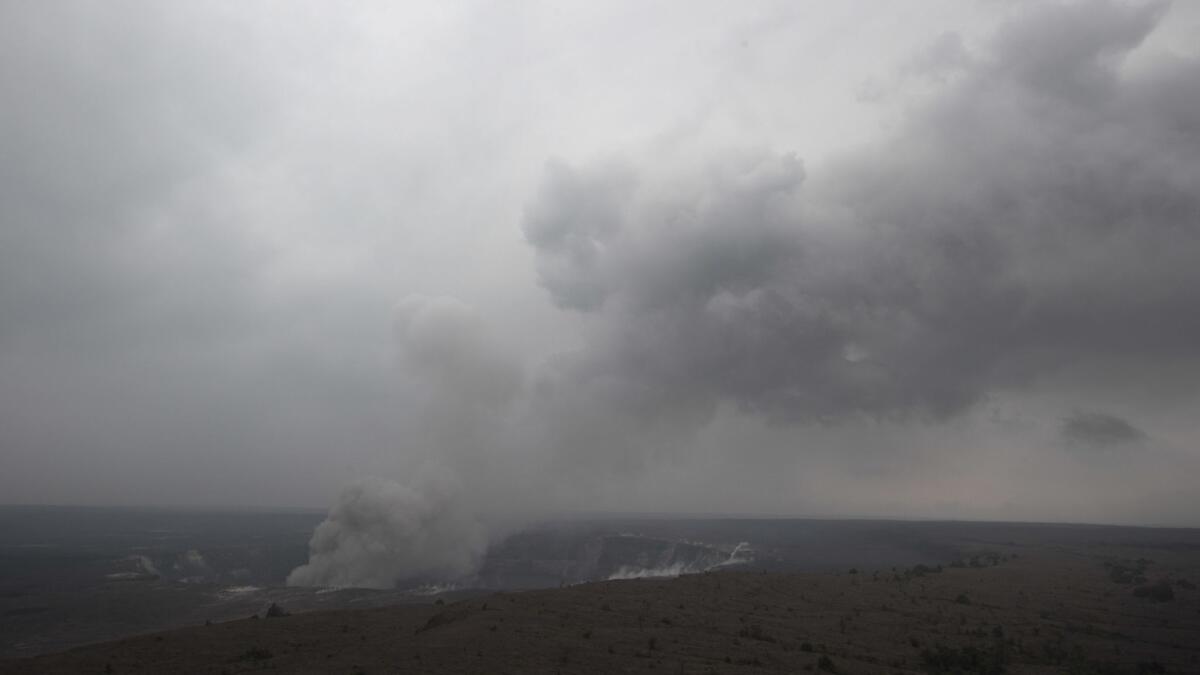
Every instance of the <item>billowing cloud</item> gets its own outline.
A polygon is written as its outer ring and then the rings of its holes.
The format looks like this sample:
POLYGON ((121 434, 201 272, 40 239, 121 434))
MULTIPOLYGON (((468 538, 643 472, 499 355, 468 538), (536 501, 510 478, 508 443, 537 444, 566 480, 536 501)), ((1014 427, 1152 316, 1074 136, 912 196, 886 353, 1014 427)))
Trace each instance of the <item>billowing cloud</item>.
POLYGON ((559 305, 601 315, 605 329, 591 344, 581 376, 621 381, 631 391, 644 392, 647 416, 684 401, 702 408, 725 400, 777 420, 836 420, 852 416, 942 418, 964 411, 990 393, 1022 387, 1067 366, 1102 371, 1115 365, 1196 362, 1200 337, 1200 190, 1200 93, 1192 86, 1200 72, 1195 61, 1174 61, 1130 70, 1124 60, 1154 26, 1164 6, 1096 3, 1056 6, 1027 14, 1002 29, 983 53, 951 59, 963 72, 915 109, 891 137, 808 173, 793 155, 771 151, 695 154, 661 148, 623 163, 573 167, 555 163, 526 214, 525 234, 538 256, 541 283, 559 305))
MULTIPOLYGON (((983 47, 969 52, 959 37, 945 34, 910 63, 903 76, 929 75, 938 83, 884 139, 811 167, 789 151, 711 145, 686 134, 592 163, 552 160, 523 214, 522 231, 535 256, 538 281, 554 305, 590 319, 581 345, 558 351, 521 375, 488 344, 474 312, 450 300, 410 299, 400 304, 397 334, 405 370, 427 378, 438 402, 424 424, 476 430, 437 444, 443 465, 494 460, 487 467, 522 466, 525 471, 490 470, 491 489, 525 506, 548 508, 556 491, 580 498, 599 485, 630 480, 655 463, 683 464, 735 416, 767 421, 772 427, 880 430, 856 437, 888 452, 872 433, 950 427, 988 398, 1071 390, 1079 380, 1153 382, 1165 366, 1200 366, 1200 143, 1200 64, 1186 59, 1131 66, 1128 58, 1164 14, 1162 4, 1051 5, 1022 13, 983 47)), ((1060 431, 1072 441, 1106 446, 1140 440, 1144 434, 1123 419, 1099 412, 1067 416, 1060 431)), ((970 444, 1044 443, 1023 425, 995 435, 977 417, 947 433, 961 447, 937 452, 945 462, 972 455, 970 444)), ((781 441, 782 454, 822 454, 815 441, 849 454, 870 452, 834 435, 809 434, 807 445, 781 441)), ((313 560, 354 556, 360 534, 341 541, 317 532, 313 560)), ((892 438, 890 451, 910 457, 933 436, 892 438)), ((1120 483, 1109 466, 1087 468, 1092 484, 1120 483)), ((403 541, 387 546, 397 569, 409 569, 403 541)), ((475 500, 481 513, 497 510, 494 501, 475 500)), ((1071 458, 1061 459, 1063 473, 1079 472, 1071 458)), ((1009 503, 1008 513, 1024 515, 1027 507, 1009 503)), ((715 452, 754 454, 732 446, 715 452)))

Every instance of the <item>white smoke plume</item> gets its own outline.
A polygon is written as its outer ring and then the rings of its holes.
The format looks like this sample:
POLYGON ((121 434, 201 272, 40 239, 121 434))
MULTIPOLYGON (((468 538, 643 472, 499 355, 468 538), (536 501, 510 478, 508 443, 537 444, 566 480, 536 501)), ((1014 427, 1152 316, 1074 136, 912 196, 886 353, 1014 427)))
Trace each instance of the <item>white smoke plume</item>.
POLYGON ((485 501, 501 493, 484 463, 494 460, 486 454, 505 425, 507 409, 522 383, 518 366, 488 339, 486 327, 473 309, 454 299, 412 296, 397 304, 394 315, 396 358, 406 409, 401 411, 410 444, 433 449, 403 482, 373 477, 347 487, 311 539, 309 563, 294 570, 287 580, 290 585, 390 588, 402 580, 448 581, 472 572, 489 543, 489 536, 503 531, 503 517, 488 513, 485 501))
POLYGON ((382 479, 367 479, 344 490, 325 521, 317 529, 311 541, 309 562, 293 571, 288 578, 289 585, 391 588, 400 580, 420 578, 452 579, 472 571, 486 549, 489 540, 486 529, 452 485, 442 481, 429 481, 413 487, 382 479))

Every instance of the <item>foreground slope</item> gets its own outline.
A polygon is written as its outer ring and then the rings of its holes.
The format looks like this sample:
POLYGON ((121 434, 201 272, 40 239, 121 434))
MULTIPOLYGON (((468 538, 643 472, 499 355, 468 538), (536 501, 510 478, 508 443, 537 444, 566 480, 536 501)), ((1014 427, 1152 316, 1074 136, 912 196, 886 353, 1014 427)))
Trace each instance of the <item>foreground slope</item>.
POLYGON ((1194 549, 1159 550, 1155 560, 1120 557, 1112 552, 995 550, 967 558, 952 567, 847 571, 839 574, 709 573, 671 579, 600 582, 553 590, 495 594, 450 604, 304 613, 278 618, 246 619, 143 636, 26 660, 0 662, 1 673, 237 673, 264 670, 303 673, 595 673, 628 672, 711 673, 824 671, 846 673, 946 672, 1008 673, 1109 672, 1115 673, 1200 672, 1200 574, 1194 549))

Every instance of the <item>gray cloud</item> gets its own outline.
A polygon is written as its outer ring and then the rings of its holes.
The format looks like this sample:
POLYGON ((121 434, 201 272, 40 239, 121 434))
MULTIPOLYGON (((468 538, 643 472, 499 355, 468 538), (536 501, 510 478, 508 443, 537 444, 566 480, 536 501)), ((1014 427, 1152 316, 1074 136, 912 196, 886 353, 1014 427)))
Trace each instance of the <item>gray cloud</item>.
MULTIPOLYGON (((811 169, 791 152, 710 149, 684 134, 625 157, 575 165, 552 160, 524 212, 523 233, 534 253, 539 282, 555 305, 592 318, 582 345, 553 354, 522 375, 490 343, 475 311, 446 299, 409 298, 397 310, 400 362, 425 385, 419 422, 441 466, 453 466, 466 485, 455 503, 474 527, 483 514, 548 511, 636 480, 657 465, 675 466, 723 439, 724 430, 753 418, 769 424, 742 431, 753 447, 717 447, 717 455, 779 467, 781 456, 804 454, 849 467, 846 485, 896 480, 900 470, 885 455, 900 452, 910 464, 922 445, 939 446, 933 464, 973 457, 972 443, 1039 443, 1023 426, 997 435, 970 413, 988 397, 1034 392, 1061 375, 1142 372, 1147 382, 1165 364, 1200 364, 1200 239, 1198 235, 1200 94, 1179 94, 1200 77, 1200 63, 1180 61, 1127 72, 1124 59, 1154 27, 1163 7, 1105 3, 1040 8, 1005 26, 983 50, 969 55, 958 38, 942 38, 916 64, 942 79, 942 88, 911 110, 904 124, 883 140, 811 169), (821 421, 804 445, 772 428, 821 421), (945 427, 940 438, 913 431, 945 427)), ((351 518, 347 504, 388 504, 391 485, 368 492, 355 486, 313 538, 311 563, 292 577, 297 583, 390 583, 396 570, 424 569, 425 549, 409 540, 448 540, 437 521, 394 527, 389 507, 351 518), (361 541, 386 541, 366 556, 361 541)), ((1118 417, 1090 412, 1067 417, 1059 433, 1075 441, 1096 445, 1133 442, 1141 432, 1118 417)), ((1091 485, 1116 484, 1111 466, 1086 467, 1091 485)), ((959 511, 975 495, 966 490, 943 500, 959 511)), ((1025 518, 1029 507, 1009 502, 999 511, 1025 518)), ((1073 488, 1058 476, 1059 502, 1070 502, 1073 488)), ((1079 466, 1061 457, 1060 475, 1079 475, 1079 466)), ((470 558, 452 549, 444 557, 451 562, 470 558)), ((1143 481, 1128 470, 1119 480, 1143 481)))
MULTIPOLYGON (((4 491, 17 499, 39 501, 225 502, 314 501, 312 464, 280 461, 284 454, 304 456, 353 436, 357 445, 377 446, 395 431, 387 428, 386 360, 374 364, 370 344, 375 332, 386 355, 390 290, 359 275, 322 280, 319 269, 285 278, 287 259, 269 233, 274 224, 255 210, 261 202, 295 200, 295 193, 263 194, 264 177, 247 169, 283 113, 282 100, 295 94, 295 81, 276 77, 279 64, 294 55, 285 24, 219 7, 189 7, 140 2, 68 3, 47 6, 7 4, 0 8, 0 96, 7 102, 0 118, 0 417, 4 462, 15 470, 4 491)), ((336 471, 337 461, 320 460, 326 471, 336 471)))
POLYGON ((1068 442, 1096 447, 1105 447, 1142 442, 1148 438, 1145 432, 1120 417, 1100 412, 1076 412, 1062 420, 1061 434, 1068 442))
POLYGON ((400 371, 417 378, 419 386, 439 397, 456 397, 455 408, 467 408, 476 416, 501 406, 517 393, 521 376, 519 367, 512 356, 504 354, 489 337, 489 330, 477 312, 460 301, 449 298, 411 296, 399 302, 395 309, 394 330, 400 371))
POLYGON ((1164 7, 1102 4, 1050 6, 1003 27, 983 54, 972 56, 962 76, 915 110, 891 138, 833 162, 808 181, 797 159, 773 152, 711 155, 699 167, 649 154, 620 168, 553 168, 526 216, 525 234, 538 255, 541 282, 560 305, 603 315, 607 330, 592 346, 581 376, 619 380, 632 392, 643 392, 644 414, 659 415, 665 399, 705 408, 726 400, 776 419, 837 419, 855 415, 939 418, 961 412, 992 392, 1022 387, 1065 366, 1104 370, 1110 363, 1194 362, 1200 330, 1200 274, 1197 270, 1200 167, 1200 98, 1189 84, 1200 75, 1195 61, 1177 61, 1127 73, 1124 56, 1146 38, 1164 7))

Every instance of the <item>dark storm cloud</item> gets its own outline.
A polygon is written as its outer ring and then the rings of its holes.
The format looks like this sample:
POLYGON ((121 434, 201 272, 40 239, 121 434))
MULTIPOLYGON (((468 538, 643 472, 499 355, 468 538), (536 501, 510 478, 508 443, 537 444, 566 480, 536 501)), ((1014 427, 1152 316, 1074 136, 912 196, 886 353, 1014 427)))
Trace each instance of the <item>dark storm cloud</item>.
POLYGON ((795 157, 773 152, 712 154, 701 161, 674 160, 661 148, 623 166, 553 166, 526 216, 525 235, 537 254, 541 282, 558 304, 603 316, 605 329, 576 363, 572 383, 602 380, 623 393, 615 397, 653 417, 678 406, 698 415, 724 399, 776 419, 835 419, 857 415, 939 418, 961 412, 992 391, 1019 387, 1063 367, 1104 370, 1107 364, 1193 362, 1200 353, 1200 162, 1200 66, 1190 59, 1130 69, 1124 57, 1146 37, 1164 11, 1163 5, 1090 4, 1053 5, 1027 14, 1000 31, 983 54, 963 55, 953 39, 937 51, 953 56, 936 60, 963 70, 886 140, 831 163, 809 177, 795 157))
POLYGON ((1076 412, 1062 420, 1061 432, 1064 438, 1070 442, 1099 447, 1130 444, 1146 440, 1147 436, 1143 431, 1122 418, 1102 412, 1076 412))

